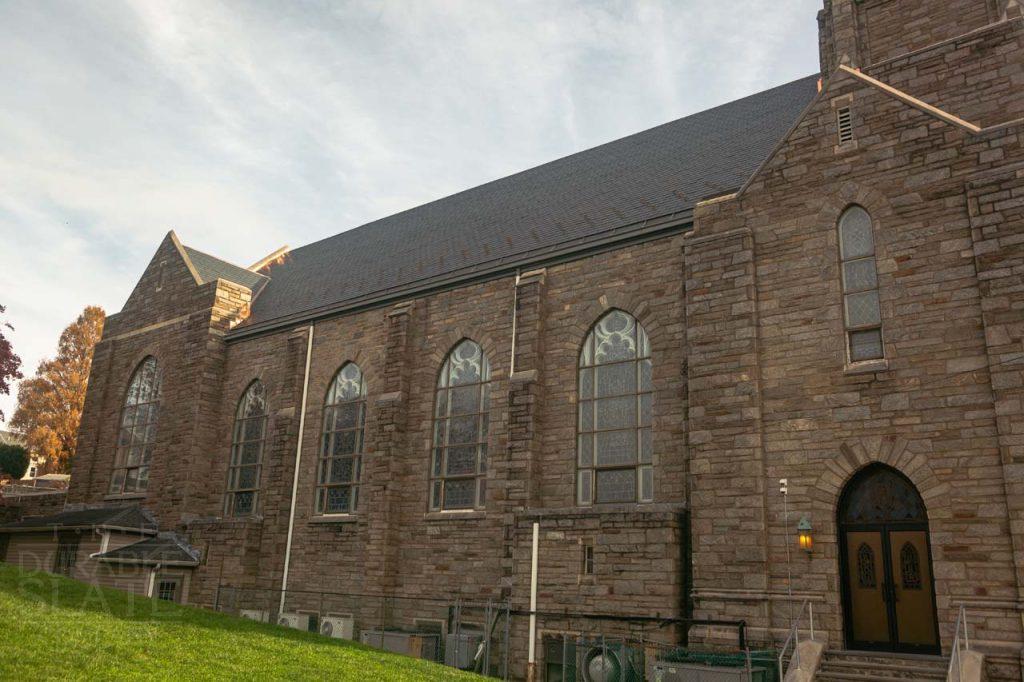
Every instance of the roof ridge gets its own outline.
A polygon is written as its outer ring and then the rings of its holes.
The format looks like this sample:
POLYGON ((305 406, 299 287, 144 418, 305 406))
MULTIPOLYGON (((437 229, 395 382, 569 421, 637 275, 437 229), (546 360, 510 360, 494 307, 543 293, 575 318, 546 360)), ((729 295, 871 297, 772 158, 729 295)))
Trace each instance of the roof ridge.
POLYGON ((244 267, 220 257, 194 247, 182 243, 183 248, 184 248, 191 252, 197 253, 225 264, 236 268, 242 271, 248 272, 265 279, 270 279, 269 276, 263 274, 257 271, 244 267))
MULTIPOLYGON (((171 547, 181 552, 189 558, 189 562, 198 562, 201 557, 201 550, 191 546, 184 537, 173 531, 161 531, 155 534, 121 546, 93 555, 94 558, 112 561, 147 562, 159 563, 166 560, 158 557, 161 550, 171 547)), ((170 561, 179 561, 177 558, 170 561)))

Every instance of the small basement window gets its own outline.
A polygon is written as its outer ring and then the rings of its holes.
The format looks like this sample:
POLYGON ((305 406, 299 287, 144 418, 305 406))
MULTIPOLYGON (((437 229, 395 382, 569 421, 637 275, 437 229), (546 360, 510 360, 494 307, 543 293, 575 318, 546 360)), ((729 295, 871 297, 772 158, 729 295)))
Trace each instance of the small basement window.
POLYGON ((839 144, 843 144, 852 142, 854 138, 853 130, 851 109, 848 107, 844 107, 837 110, 839 144))
POLYGON ((583 542, 581 546, 581 567, 580 572, 581 576, 586 577, 595 575, 595 561, 594 546, 593 542, 588 540, 583 542))
POLYGON ((59 538, 55 557, 53 573, 70 577, 76 564, 79 545, 79 539, 77 535, 73 534, 62 534, 59 538))
POLYGON ((160 575, 156 581, 156 592, 155 596, 160 600, 180 603, 181 599, 182 577, 175 575, 160 575))

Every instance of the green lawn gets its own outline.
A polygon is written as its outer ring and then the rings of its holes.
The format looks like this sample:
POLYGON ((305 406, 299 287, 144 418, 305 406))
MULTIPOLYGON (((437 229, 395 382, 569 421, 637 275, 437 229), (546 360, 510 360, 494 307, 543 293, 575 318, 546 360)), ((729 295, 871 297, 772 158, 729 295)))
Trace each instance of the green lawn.
POLYGON ((160 602, 115 590, 103 589, 43 573, 27 573, 0 562, 0 680, 73 679, 226 679, 457 680, 484 679, 442 666, 304 632, 249 621, 201 609, 160 602))

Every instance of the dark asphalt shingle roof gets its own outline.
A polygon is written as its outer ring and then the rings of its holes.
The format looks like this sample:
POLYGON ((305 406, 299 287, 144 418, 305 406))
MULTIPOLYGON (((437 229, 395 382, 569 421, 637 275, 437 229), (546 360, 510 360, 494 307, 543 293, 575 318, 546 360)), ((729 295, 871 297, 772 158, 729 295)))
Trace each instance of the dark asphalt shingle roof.
POLYGON ((105 561, 153 564, 163 564, 172 563, 198 565, 200 556, 198 550, 194 549, 183 539, 172 533, 160 533, 144 540, 97 555, 95 558, 105 561))
POLYGON ((203 282, 204 283, 212 282, 219 278, 242 285, 250 289, 255 296, 268 280, 266 276, 240 267, 190 247, 183 245, 185 251, 203 282))
POLYGON ((699 200, 736 190, 754 173, 816 95, 818 75, 814 75, 509 176, 362 226, 291 251, 284 262, 266 269, 271 278, 240 330, 337 310, 386 294, 390 295, 493 267, 522 265, 568 245, 582 247, 600 238, 628 233, 641 222, 691 210, 699 200))
POLYGON ((38 529, 82 528, 103 527, 132 529, 154 534, 157 530, 157 524, 154 517, 148 512, 136 506, 124 507, 123 506, 60 512, 54 515, 25 518, 21 521, 0 525, 0 531, 8 531, 38 529))

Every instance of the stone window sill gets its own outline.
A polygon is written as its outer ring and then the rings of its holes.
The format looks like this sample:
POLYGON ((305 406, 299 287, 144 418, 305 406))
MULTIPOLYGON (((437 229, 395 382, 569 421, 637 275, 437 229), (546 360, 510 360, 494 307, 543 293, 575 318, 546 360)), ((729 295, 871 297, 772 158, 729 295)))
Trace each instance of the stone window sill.
POLYGON ((614 503, 606 502, 595 502, 589 505, 583 505, 577 504, 573 509, 577 512, 585 513, 589 512, 602 513, 631 513, 651 511, 657 508, 653 501, 647 501, 645 502, 618 502, 614 503))
POLYGON ((262 524, 264 520, 263 516, 258 514, 252 514, 250 515, 232 516, 218 517, 217 522, 219 524, 262 524))
POLYGON ((358 515, 354 514, 330 514, 326 515, 322 515, 314 516, 309 519, 309 524, 334 524, 357 523, 360 519, 358 515))
POLYGON ((453 510, 451 511, 427 512, 424 516, 425 521, 456 521, 482 519, 486 517, 486 512, 483 510, 453 510))
POLYGON ((858 150, 858 140, 852 140, 844 143, 840 143, 834 146, 834 153, 837 155, 847 154, 858 150))
POLYGON ((844 369, 844 375, 855 375, 879 372, 888 370, 888 360, 884 359, 871 360, 858 362, 847 363, 844 369))
POLYGON ((146 499, 146 493, 132 493, 130 494, 122 494, 108 495, 104 497, 104 501, 124 501, 146 499))

